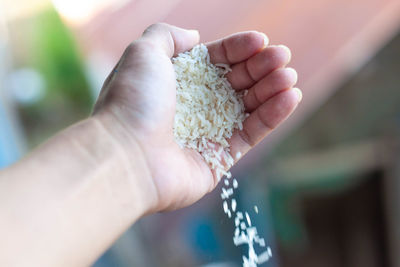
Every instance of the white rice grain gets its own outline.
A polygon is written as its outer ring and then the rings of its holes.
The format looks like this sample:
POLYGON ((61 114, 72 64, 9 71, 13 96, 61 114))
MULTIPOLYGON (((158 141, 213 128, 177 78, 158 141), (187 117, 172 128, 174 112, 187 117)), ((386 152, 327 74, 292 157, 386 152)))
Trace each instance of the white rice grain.
POLYGON ((229 153, 229 139, 235 129, 242 128, 242 124, 246 116, 242 96, 243 93, 239 93, 233 90, 225 75, 231 71, 229 65, 223 64, 212 64, 206 47, 203 43, 196 46, 190 51, 183 53, 172 59, 176 77, 176 111, 173 130, 176 142, 181 146, 197 150, 209 165, 215 172, 219 180, 223 174, 230 177, 230 173, 225 171, 233 165, 234 161, 232 157, 229 153), (215 152, 215 144, 219 145, 219 150, 215 152), (223 164, 221 157, 223 157, 225 164, 223 164))

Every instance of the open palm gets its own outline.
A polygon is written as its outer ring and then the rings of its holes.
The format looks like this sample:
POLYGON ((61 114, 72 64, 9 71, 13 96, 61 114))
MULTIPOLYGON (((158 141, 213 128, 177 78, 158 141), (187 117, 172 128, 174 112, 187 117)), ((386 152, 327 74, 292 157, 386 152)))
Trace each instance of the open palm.
MULTIPOLYGON (((198 152, 188 149, 182 149, 175 143, 172 131, 175 111, 175 74, 170 58, 180 53, 189 50, 200 41, 197 31, 189 31, 165 24, 156 24, 149 27, 140 38, 132 43, 125 51, 119 62, 105 82, 95 108, 94 115, 100 118, 128 155, 131 143, 139 144, 147 165, 146 175, 143 182, 152 185, 144 188, 148 197, 149 212, 180 208, 188 205, 198 200, 208 192, 215 188, 217 179, 198 152)), ((297 79, 297 74, 293 69, 284 67, 290 61, 290 52, 285 46, 267 46, 268 39, 260 32, 250 31, 235 34, 206 44, 212 62, 230 64, 233 71, 226 75, 235 90, 249 90, 244 97, 245 109, 251 115, 244 121, 244 130, 235 132, 230 141, 232 156, 239 152, 243 156, 291 114, 301 99, 301 92, 293 87, 297 79)), ((138 155, 131 155, 133 160, 138 155)))

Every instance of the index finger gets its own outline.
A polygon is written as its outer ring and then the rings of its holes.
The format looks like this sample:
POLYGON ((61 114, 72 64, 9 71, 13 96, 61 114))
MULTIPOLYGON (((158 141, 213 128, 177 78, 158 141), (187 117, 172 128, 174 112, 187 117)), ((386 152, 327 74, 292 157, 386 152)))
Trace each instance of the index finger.
POLYGON ((253 55, 260 51, 267 46, 269 41, 266 35, 263 33, 255 31, 248 31, 244 32, 236 33, 226 37, 206 44, 210 55, 210 59, 212 63, 217 64, 215 63, 233 64, 241 62, 249 58, 253 55))
POLYGON ((244 155, 272 131, 282 123, 294 111, 301 100, 302 94, 298 88, 292 88, 281 92, 267 100, 259 107, 251 113, 249 117, 247 117, 243 123, 243 128, 241 131, 237 130, 235 131, 229 141, 230 147, 230 152, 236 163, 239 159, 244 155))

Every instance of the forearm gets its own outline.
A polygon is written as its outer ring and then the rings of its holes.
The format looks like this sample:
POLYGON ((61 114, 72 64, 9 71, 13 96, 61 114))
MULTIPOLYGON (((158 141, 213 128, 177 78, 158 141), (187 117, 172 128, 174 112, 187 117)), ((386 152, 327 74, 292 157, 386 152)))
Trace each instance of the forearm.
POLYGON ((105 127, 95 119, 89 119, 65 130, 37 149, 20 162, 0 173, 0 266, 87 266, 93 261, 125 230, 136 220, 146 212, 149 203, 144 203, 146 191, 149 185, 144 185, 146 173, 146 163, 141 156, 140 147, 131 142, 129 146, 132 155, 138 155, 130 161, 117 139, 110 135, 105 127))

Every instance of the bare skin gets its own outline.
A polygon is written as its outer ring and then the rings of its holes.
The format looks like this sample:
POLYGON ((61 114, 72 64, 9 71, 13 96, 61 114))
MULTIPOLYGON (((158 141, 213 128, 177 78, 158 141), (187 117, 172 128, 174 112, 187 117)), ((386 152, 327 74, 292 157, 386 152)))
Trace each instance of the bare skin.
MULTIPOLYGON (((118 63, 105 82, 91 117, 61 132, 14 165, 0 172, 0 266, 87 266, 99 257, 129 226, 146 214, 181 208, 194 203, 215 188, 217 179, 197 152, 187 149, 183 150, 174 142, 172 128, 175 109, 175 77, 170 58, 191 48, 199 42, 198 31, 189 31, 165 24, 156 24, 149 27, 140 38, 129 45, 118 63)), ((236 90, 250 90, 243 101, 250 115, 244 123, 244 130, 235 132, 230 141, 233 156, 238 152, 244 155, 289 116, 301 100, 301 91, 293 87, 298 79, 294 69, 284 67, 290 62, 290 50, 282 46, 268 46, 266 36, 257 31, 238 33, 207 44, 212 62, 231 64, 233 70, 227 77, 236 90)))

